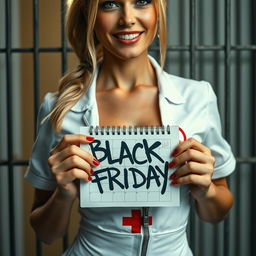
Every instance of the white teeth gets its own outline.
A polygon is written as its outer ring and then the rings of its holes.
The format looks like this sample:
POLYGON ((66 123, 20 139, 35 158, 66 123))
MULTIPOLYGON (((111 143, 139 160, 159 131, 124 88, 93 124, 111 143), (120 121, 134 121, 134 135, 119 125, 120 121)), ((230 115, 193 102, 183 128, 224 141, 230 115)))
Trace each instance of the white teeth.
POLYGON ((141 34, 139 33, 135 33, 137 34, 131 34, 121 35, 117 35, 117 37, 123 40, 131 40, 135 38, 141 34))

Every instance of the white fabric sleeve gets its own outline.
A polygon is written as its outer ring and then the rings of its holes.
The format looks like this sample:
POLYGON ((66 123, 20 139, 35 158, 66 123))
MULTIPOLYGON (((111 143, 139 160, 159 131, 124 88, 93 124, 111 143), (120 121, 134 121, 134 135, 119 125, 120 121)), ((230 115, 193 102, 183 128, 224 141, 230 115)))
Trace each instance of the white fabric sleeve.
POLYGON ((43 118, 50 113, 50 102, 53 102, 53 98, 51 93, 47 93, 45 97, 38 114, 37 125, 37 137, 32 149, 32 153, 30 159, 28 168, 25 174, 24 178, 29 182, 35 187, 39 189, 46 190, 55 190, 56 186, 55 178, 50 169, 48 163, 48 159, 50 155, 49 153, 55 143, 56 139, 56 135, 52 128, 50 120, 48 119, 42 123, 43 118))
POLYGON ((236 162, 230 147, 226 140, 222 137, 221 122, 217 104, 217 99, 215 94, 210 84, 208 83, 208 112, 207 119, 208 129, 203 143, 209 148, 211 149, 212 153, 215 158, 215 166, 213 175, 211 179, 215 179, 225 177, 232 173, 234 171, 236 162))

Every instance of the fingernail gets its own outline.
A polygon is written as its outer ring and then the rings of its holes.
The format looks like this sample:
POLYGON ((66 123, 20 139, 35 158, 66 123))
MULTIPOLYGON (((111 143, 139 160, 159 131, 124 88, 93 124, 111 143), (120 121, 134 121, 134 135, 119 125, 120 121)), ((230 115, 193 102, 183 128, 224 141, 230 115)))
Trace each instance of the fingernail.
POLYGON ((175 163, 173 161, 169 163, 169 168, 173 168, 175 165, 175 163))
POLYGON ((95 166, 99 166, 100 164, 100 162, 96 159, 94 157, 93 162, 93 163, 95 166))
POLYGON ((175 157, 177 155, 178 151, 176 150, 175 149, 171 155, 175 157))
POLYGON ((174 180, 170 183, 173 185, 177 185, 178 184, 177 181, 174 180))
POLYGON ((92 174, 94 174, 94 170, 91 169, 90 172, 90 174, 94 175, 92 174))
POLYGON ((88 178, 88 181, 92 181, 92 177, 90 175, 88 178))
POLYGON ((176 178, 176 174, 174 173, 170 176, 170 180, 171 178, 172 180, 176 178))
POLYGON ((86 136, 87 141, 92 142, 95 138, 94 137, 86 136))

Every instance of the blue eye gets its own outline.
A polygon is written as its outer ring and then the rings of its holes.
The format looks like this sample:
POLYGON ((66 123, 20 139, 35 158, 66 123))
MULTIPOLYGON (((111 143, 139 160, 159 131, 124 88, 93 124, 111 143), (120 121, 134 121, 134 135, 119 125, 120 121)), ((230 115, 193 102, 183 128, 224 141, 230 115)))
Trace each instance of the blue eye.
POLYGON ((105 9, 110 9, 115 8, 120 6, 114 1, 106 1, 101 3, 100 4, 100 8, 105 9))
POLYGON ((152 3, 152 0, 138 0, 137 2, 136 0, 136 5, 141 6, 145 6, 152 3))

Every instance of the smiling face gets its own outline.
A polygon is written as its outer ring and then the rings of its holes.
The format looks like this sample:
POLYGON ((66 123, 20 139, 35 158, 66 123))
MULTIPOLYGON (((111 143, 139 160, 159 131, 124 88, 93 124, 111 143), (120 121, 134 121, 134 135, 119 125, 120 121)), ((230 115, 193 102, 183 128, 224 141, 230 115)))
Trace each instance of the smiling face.
POLYGON ((148 48, 155 36, 157 28, 157 14, 154 2, 154 0, 124 0, 110 1, 100 0, 99 3, 95 27, 96 35, 103 48, 104 53, 113 55, 124 60, 137 57, 148 52, 148 48))

